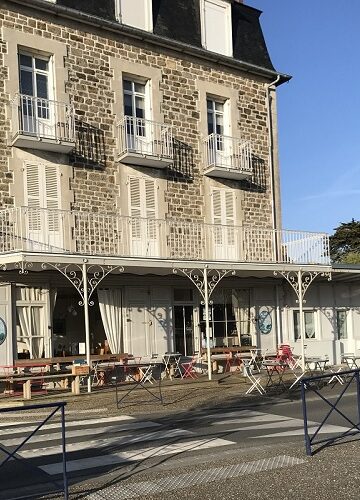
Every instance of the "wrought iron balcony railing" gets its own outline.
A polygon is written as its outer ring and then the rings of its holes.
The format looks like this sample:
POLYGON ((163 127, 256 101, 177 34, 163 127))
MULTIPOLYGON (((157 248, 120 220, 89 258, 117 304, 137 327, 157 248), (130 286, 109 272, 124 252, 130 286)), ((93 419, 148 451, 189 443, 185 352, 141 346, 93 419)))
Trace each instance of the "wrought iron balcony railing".
POLYGON ((193 223, 176 220, 147 219, 123 216, 116 214, 103 214, 72 211, 51 210, 27 207, 20 207, 0 210, 0 253, 20 251, 103 256, 132 257, 218 261, 268 263, 329 264, 329 242, 327 234, 294 231, 276 230, 258 227, 230 226, 193 223))
POLYGON ((234 179, 245 179, 251 177, 253 172, 251 142, 236 138, 215 134, 210 134, 204 141, 204 160, 205 174, 210 176, 234 179))
POLYGON ((173 141, 172 130, 170 126, 164 124, 130 116, 124 116, 123 120, 118 124, 119 148, 119 160, 125 163, 148 166, 152 167, 163 168, 173 163, 174 154, 173 151, 173 141))
POLYGON ((21 94, 17 94, 12 102, 12 144, 19 147, 32 148, 63 152, 71 151, 75 144, 75 118, 74 109, 72 105, 65 103, 21 94))

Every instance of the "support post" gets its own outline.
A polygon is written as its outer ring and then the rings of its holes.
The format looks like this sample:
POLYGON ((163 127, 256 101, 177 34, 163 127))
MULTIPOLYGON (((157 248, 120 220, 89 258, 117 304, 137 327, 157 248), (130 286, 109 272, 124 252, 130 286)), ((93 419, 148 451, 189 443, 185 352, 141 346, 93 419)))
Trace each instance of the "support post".
POLYGON ((88 392, 91 393, 91 371, 90 340, 89 317, 89 303, 88 290, 88 286, 87 269, 85 261, 82 266, 82 273, 84 292, 84 309, 85 331, 86 357, 87 363, 89 367, 89 374, 87 382, 88 388, 88 392))
POLYGON ((298 292, 299 290, 298 297, 299 306, 300 324, 301 345, 302 365, 302 370, 305 371, 305 327, 303 313, 303 295, 302 276, 302 272, 300 269, 298 272, 298 292))
POLYGON ((212 371, 211 358, 210 337, 210 333, 209 310, 209 300, 208 283, 207 268, 205 268, 203 273, 204 281, 204 306, 205 310, 206 330, 207 355, 208 372, 208 376, 209 380, 212 380, 212 371))

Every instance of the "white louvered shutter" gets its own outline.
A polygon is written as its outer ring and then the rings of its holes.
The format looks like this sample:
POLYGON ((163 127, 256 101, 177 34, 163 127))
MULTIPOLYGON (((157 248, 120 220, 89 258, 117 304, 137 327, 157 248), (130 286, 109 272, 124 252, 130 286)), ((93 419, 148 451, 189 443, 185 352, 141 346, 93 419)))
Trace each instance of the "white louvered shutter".
POLYGON ((129 197, 130 205, 129 209, 131 220, 132 239, 139 241, 141 240, 141 222, 140 218, 142 217, 141 209, 141 205, 140 178, 130 177, 129 180, 129 197))
POLYGON ((235 200, 234 193, 230 191, 224 191, 223 193, 225 198, 224 202, 225 206, 225 225, 228 226, 227 229, 226 239, 229 246, 233 246, 235 243, 234 224, 235 226, 235 200))
POLYGON ((235 231, 234 227, 235 221, 235 197, 233 192, 228 190, 214 188, 212 192, 212 201, 213 219, 214 229, 214 237, 215 253, 217 258, 232 258, 234 252, 235 238, 235 231))
POLYGON ((34 231, 37 235, 41 229, 41 209, 40 211, 41 203, 40 194, 42 186, 40 186, 41 181, 40 170, 40 164, 25 164, 25 205, 29 207, 28 218, 28 229, 30 238, 35 237, 34 231))
POLYGON ((157 256, 158 251, 157 240, 157 228, 156 224, 157 212, 157 206, 156 185, 153 180, 143 178, 129 177, 129 186, 130 214, 133 218, 131 223, 132 227, 132 249, 135 255, 150 256, 157 256))
POLYGON ((156 240, 156 223, 154 219, 156 219, 156 191, 155 182, 148 179, 144 179, 145 201, 145 206, 146 218, 148 222, 148 228, 147 235, 150 240, 156 240))
POLYGON ((59 213, 59 177, 58 170, 56 165, 44 165, 45 191, 44 193, 45 197, 45 208, 49 209, 47 210, 48 218, 48 225, 49 231, 53 231, 58 232, 60 224, 59 213))

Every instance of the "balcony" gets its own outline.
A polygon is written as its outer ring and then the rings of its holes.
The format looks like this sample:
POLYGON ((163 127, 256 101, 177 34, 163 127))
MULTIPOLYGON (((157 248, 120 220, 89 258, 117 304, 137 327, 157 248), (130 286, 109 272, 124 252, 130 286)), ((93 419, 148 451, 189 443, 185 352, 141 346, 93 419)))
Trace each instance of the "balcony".
POLYGON ((322 233, 315 233, 269 229, 260 227, 227 226, 185 222, 177 220, 146 219, 122 216, 117 214, 103 214, 42 209, 27 207, 19 207, 0 210, 0 253, 23 252, 58 253, 77 255, 154 258, 184 260, 254 263, 318 264, 325 265, 330 264, 328 235, 322 233))
POLYGON ((241 180, 250 178, 253 172, 251 146, 250 142, 235 138, 216 134, 210 134, 204 141, 204 171, 205 175, 235 180, 241 180))
POLYGON ((119 149, 118 161, 128 164, 140 166, 144 166, 156 168, 165 168, 172 164, 174 159, 172 130, 170 126, 155 122, 126 115, 118 125, 119 149))
POLYGON ((75 133, 74 110, 73 105, 55 101, 21 94, 17 94, 12 102, 12 128, 11 145, 21 148, 30 148, 63 153, 68 153, 75 147, 75 133))

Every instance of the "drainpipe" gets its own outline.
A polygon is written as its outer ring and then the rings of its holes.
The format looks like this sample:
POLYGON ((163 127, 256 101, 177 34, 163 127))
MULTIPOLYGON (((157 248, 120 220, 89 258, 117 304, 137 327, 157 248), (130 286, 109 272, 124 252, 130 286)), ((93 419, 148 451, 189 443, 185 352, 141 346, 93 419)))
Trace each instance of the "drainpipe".
MULTIPOLYGON (((272 225, 273 229, 277 229, 277 221, 275 211, 276 198, 274 190, 274 170, 273 147, 273 125, 272 120, 271 105, 270 88, 278 83, 281 78, 279 74, 276 79, 266 86, 266 102, 267 110, 268 132, 269 154, 270 185, 272 200, 272 225)), ((274 230, 273 234, 273 238, 274 252, 275 262, 277 262, 279 257, 278 252, 278 241, 277 234, 274 230)))

